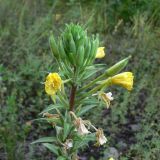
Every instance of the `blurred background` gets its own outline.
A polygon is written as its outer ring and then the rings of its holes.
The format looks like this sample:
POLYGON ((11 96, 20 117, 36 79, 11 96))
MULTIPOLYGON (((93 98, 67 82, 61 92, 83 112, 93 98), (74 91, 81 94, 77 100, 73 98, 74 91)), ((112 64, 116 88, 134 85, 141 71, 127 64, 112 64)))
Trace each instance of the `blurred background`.
POLYGON ((130 93, 123 89, 117 87, 112 89, 115 98, 110 109, 101 110, 97 107, 86 115, 95 125, 103 127, 109 143, 103 147, 97 148, 92 144, 80 151, 80 156, 81 160, 107 160, 110 156, 120 160, 158 160, 160 156, 160 99, 159 95, 160 83, 160 0, 61 0, 0 0, 0 160, 54 160, 54 156, 50 153, 41 145, 30 145, 31 142, 43 136, 54 135, 53 129, 48 125, 37 123, 31 123, 31 120, 38 118, 38 113, 51 103, 50 98, 45 94, 43 85, 40 83, 44 81, 47 72, 54 71, 55 64, 50 51, 48 39, 51 30, 57 35, 65 27, 65 23, 78 23, 88 30, 89 35, 98 33, 100 36, 101 46, 105 46, 106 55, 104 59, 98 61, 106 64, 109 66, 126 57, 132 54, 132 58, 126 70, 134 72, 135 78, 134 89, 130 93))

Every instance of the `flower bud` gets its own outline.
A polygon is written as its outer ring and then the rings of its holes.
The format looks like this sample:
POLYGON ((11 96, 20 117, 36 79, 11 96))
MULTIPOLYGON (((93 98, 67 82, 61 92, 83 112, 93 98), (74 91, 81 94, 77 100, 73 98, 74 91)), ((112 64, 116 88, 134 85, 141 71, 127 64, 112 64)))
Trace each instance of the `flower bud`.
POLYGON ((70 51, 75 54, 76 54, 76 47, 72 34, 70 32, 69 37, 69 43, 70 51))
POLYGON ((108 69, 106 69, 108 70, 104 73, 110 76, 112 76, 117 73, 121 71, 123 68, 124 70, 124 68, 127 64, 129 60, 131 57, 131 56, 128 57, 120 61, 108 69))
POLYGON ((84 55, 84 46, 79 46, 77 52, 77 60, 79 65, 82 66, 83 65, 84 55))
POLYGON ((62 58, 60 59, 65 59, 66 58, 66 54, 64 48, 62 40, 59 40, 59 44, 58 46, 59 52, 59 56, 62 58))
POLYGON ((58 53, 58 49, 53 35, 52 33, 50 37, 49 36, 49 41, 51 49, 51 50, 55 58, 58 58, 59 57, 58 53))
POLYGON ((97 50, 96 57, 94 58, 103 58, 105 55, 104 48, 106 47, 99 47, 97 50))

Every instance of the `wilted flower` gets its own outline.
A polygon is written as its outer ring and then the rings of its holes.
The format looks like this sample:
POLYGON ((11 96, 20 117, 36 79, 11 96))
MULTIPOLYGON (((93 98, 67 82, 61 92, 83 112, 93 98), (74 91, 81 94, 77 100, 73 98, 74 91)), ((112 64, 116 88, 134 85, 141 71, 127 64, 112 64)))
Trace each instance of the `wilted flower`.
POLYGON ((46 77, 45 86, 45 90, 47 94, 52 96, 53 95, 59 90, 60 90, 62 82, 61 77, 57 74, 59 73, 48 73, 50 74, 46 77))
POLYGON ((27 121, 26 124, 27 126, 31 126, 32 125, 32 121, 27 121))
POLYGON ((72 159, 75 160, 79 160, 79 158, 77 154, 73 154, 72 159))
POLYGON ((55 14, 55 20, 57 21, 61 19, 61 14, 57 14, 59 13, 55 14))
POLYGON ((103 58, 105 55, 104 48, 106 47, 99 47, 97 50, 96 57, 94 58, 103 58))
POLYGON ((111 79, 111 83, 114 84, 120 85, 124 87, 125 88, 130 91, 131 89, 132 91, 133 85, 133 80, 134 76, 133 76, 132 72, 124 72, 119 74, 118 74, 112 77, 111 79))
POLYGON ((107 142, 107 138, 105 137, 102 129, 100 127, 98 130, 97 128, 96 135, 97 143, 98 145, 102 145, 106 143, 107 142))
POLYGON ((110 104, 110 100, 111 101, 115 98, 112 97, 112 93, 110 92, 106 93, 101 93, 100 96, 102 100, 106 103, 107 108, 109 108, 110 104))
POLYGON ((45 112, 44 114, 43 112, 43 117, 52 118, 59 118, 59 115, 57 114, 51 114, 47 112, 45 112))
POLYGON ((65 143, 64 144, 64 148, 67 150, 73 147, 73 140, 71 139, 67 139, 65 143))
POLYGON ((77 130, 80 135, 84 135, 90 133, 86 127, 85 128, 85 124, 84 121, 80 118, 76 118, 74 122, 75 125, 77 130))
POLYGON ((54 127, 56 124, 57 123, 53 122, 53 118, 55 120, 59 119, 59 114, 51 114, 47 112, 45 112, 44 114, 43 112, 43 117, 47 117, 48 118, 48 122, 54 127))
POLYGON ((85 121, 80 118, 80 116, 78 119, 74 112, 70 111, 70 113, 74 118, 75 119, 74 123, 77 130, 80 135, 82 135, 90 133, 86 127, 85 125, 86 125, 90 126, 90 122, 86 120, 85 121))

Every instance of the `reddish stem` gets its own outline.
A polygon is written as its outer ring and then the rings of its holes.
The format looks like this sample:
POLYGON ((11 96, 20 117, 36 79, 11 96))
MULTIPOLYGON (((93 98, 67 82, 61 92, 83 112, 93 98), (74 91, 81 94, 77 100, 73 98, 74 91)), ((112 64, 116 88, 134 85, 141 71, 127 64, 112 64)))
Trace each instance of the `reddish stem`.
POLYGON ((77 87, 73 85, 72 86, 70 96, 70 102, 69 100, 70 107, 70 111, 73 111, 74 107, 74 102, 75 98, 76 90, 77 87))

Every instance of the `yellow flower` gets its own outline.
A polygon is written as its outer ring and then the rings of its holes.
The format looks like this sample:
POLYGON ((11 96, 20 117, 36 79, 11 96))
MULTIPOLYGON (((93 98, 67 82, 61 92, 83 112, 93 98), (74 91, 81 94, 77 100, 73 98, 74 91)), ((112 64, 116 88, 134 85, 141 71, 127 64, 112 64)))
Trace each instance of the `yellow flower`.
POLYGON ((97 50, 96 57, 94 58, 103 58, 105 55, 104 48, 106 47, 99 47, 97 50))
POLYGON ((100 127, 98 130, 97 128, 96 134, 97 144, 98 146, 101 145, 105 144, 107 142, 107 138, 105 137, 102 129, 100 127))
POLYGON ((53 95, 59 90, 60 90, 62 82, 61 77, 57 74, 59 73, 48 73, 50 74, 46 77, 45 86, 45 90, 47 94, 52 96, 53 95))
POLYGON ((125 88, 130 91, 131 89, 132 91, 133 85, 133 80, 134 76, 133 76, 132 72, 124 72, 119 74, 118 74, 114 76, 111 78, 111 82, 112 84, 116 84, 121 86, 125 88))

